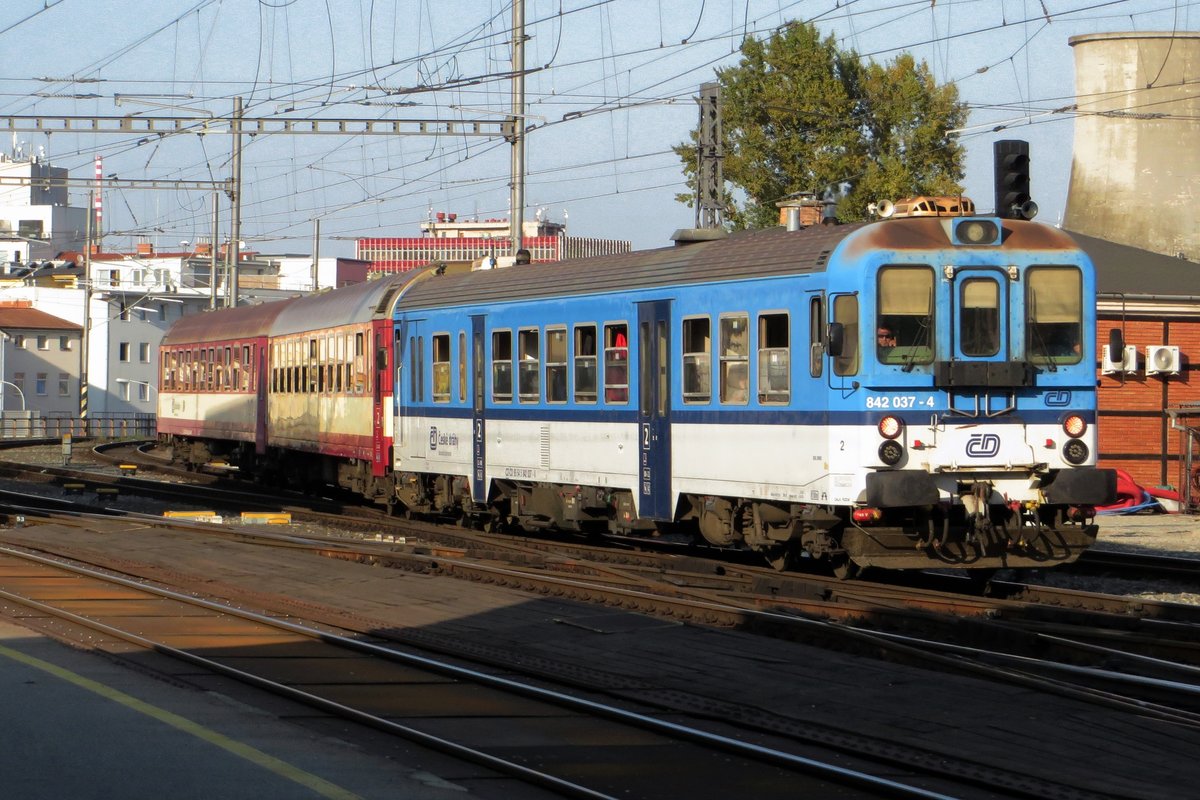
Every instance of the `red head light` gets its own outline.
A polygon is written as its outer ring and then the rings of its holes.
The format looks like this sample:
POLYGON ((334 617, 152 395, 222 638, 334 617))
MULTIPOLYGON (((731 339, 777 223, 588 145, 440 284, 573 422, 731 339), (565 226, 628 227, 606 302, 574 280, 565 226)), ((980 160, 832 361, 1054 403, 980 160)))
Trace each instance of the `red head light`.
POLYGON ((886 416, 879 421, 878 428, 879 432, 882 437, 886 439, 896 439, 901 433, 903 429, 903 423, 899 418, 892 416, 886 416))
POLYGON ((1071 415, 1064 420, 1062 426, 1065 433, 1074 438, 1082 436, 1087 431, 1087 423, 1080 415, 1071 415))

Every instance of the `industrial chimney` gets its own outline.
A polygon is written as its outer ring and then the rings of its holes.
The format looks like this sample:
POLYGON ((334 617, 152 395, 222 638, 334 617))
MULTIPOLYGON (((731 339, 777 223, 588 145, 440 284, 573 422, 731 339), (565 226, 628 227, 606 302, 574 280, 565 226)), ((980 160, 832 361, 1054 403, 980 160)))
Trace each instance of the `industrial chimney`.
POLYGON ((1068 41, 1074 49, 1078 116, 1075 121, 1073 160, 1064 223, 1065 229, 1158 253, 1200 261, 1200 94, 1195 90, 1200 78, 1200 32, 1121 32, 1075 36, 1068 41))

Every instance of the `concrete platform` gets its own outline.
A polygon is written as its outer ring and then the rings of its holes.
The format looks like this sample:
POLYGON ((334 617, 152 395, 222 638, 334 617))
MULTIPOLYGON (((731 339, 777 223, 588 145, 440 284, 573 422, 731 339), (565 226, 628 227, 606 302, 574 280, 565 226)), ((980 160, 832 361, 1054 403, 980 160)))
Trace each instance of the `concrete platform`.
MULTIPOLYGON (((127 665, 58 642, 0 619, 0 796, 11 800, 214 799, 277 800, 379 798, 417 798, 421 800, 460 800, 469 793, 469 783, 458 783, 398 760, 402 753, 372 752, 349 742, 294 724, 280 706, 269 713, 223 693, 200 690, 131 669, 127 665)), ((516 796, 499 785, 493 797, 516 796)), ((459 777, 472 777, 455 765, 459 777)))

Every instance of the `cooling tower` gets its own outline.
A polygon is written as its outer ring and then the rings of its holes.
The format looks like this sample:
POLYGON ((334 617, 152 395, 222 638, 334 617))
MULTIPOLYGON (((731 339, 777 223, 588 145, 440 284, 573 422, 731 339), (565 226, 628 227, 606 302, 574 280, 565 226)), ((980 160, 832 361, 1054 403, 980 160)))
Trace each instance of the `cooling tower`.
POLYGON ((1074 36, 1068 41, 1074 49, 1078 116, 1075 120, 1073 160, 1064 223, 1065 229, 1158 253, 1200 261, 1200 32, 1129 32, 1074 36))

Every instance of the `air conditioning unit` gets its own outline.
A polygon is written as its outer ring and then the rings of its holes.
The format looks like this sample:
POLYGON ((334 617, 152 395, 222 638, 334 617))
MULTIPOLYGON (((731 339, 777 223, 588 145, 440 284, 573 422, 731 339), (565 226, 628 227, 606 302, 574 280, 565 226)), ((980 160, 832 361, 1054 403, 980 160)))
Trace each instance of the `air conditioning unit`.
POLYGON ((1180 368, 1180 350, 1178 346, 1160 345, 1146 347, 1146 369, 1148 375, 1158 374, 1171 375, 1177 375, 1180 368))
POLYGON ((1108 345, 1104 345, 1102 349, 1102 374, 1108 375, 1113 374, 1136 374, 1138 370, 1138 359, 1136 345, 1126 345, 1117 359, 1113 359, 1110 354, 1110 349, 1108 345))

